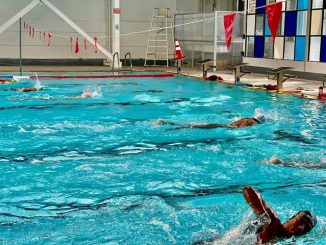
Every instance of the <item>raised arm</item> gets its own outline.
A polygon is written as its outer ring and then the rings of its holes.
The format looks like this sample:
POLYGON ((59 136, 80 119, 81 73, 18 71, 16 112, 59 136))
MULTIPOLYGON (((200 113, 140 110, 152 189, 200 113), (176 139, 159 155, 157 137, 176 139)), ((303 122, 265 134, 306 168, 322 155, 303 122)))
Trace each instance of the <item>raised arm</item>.
POLYGON ((247 202, 253 210, 257 215, 261 215, 266 214, 270 220, 264 225, 261 231, 257 236, 257 244, 261 244, 261 243, 265 244, 279 236, 281 232, 282 228, 282 224, 273 209, 269 207, 265 201, 263 199, 259 192, 248 186, 243 187, 243 195, 247 202))

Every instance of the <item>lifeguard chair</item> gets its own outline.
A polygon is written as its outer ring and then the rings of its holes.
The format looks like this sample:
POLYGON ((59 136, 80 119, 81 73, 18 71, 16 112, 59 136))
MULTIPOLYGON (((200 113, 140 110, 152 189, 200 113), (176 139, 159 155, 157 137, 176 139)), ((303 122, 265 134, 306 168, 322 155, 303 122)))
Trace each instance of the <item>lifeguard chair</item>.
POLYGON ((173 26, 172 16, 170 8, 154 8, 152 17, 150 30, 149 34, 144 66, 149 66, 148 61, 153 60, 154 67, 156 65, 156 61, 161 60, 166 61, 167 68, 169 64, 169 42, 173 40, 173 30, 169 27, 173 26))

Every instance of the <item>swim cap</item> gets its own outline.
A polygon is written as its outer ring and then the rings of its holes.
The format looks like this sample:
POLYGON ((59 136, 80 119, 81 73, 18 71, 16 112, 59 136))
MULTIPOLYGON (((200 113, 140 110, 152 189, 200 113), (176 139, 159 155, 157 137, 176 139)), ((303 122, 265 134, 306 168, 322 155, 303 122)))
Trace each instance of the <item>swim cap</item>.
POLYGON ((87 98, 92 97, 92 93, 88 91, 84 91, 82 95, 83 98, 87 98))

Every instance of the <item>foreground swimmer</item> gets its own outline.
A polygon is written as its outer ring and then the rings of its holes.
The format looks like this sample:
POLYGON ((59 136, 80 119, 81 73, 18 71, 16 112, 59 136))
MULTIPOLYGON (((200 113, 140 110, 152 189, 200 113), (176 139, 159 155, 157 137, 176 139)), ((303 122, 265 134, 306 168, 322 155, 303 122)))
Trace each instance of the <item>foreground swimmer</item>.
POLYGON ((39 91, 43 89, 43 87, 26 87, 28 88, 23 88, 18 90, 18 91, 23 92, 30 92, 39 91))
POLYGON ((263 223, 261 227, 257 236, 257 244, 265 244, 270 242, 278 238, 289 238, 293 236, 300 236, 305 234, 312 230, 316 223, 317 222, 315 216, 308 211, 301 211, 296 214, 284 223, 282 224, 280 220, 277 216, 273 209, 269 207, 262 197, 257 191, 250 187, 248 186, 243 188, 243 194, 245 199, 250 206, 257 215, 266 217, 267 221, 263 223))
POLYGON ((263 115, 258 115, 251 118, 242 118, 238 120, 228 124, 222 124, 210 123, 206 124, 194 123, 190 123, 185 125, 178 123, 173 122, 169 122, 163 119, 160 119, 152 123, 152 126, 163 125, 172 125, 181 126, 181 128, 198 128, 203 129, 222 128, 220 127, 229 128, 241 128, 250 126, 254 126, 263 122, 265 119, 263 115))

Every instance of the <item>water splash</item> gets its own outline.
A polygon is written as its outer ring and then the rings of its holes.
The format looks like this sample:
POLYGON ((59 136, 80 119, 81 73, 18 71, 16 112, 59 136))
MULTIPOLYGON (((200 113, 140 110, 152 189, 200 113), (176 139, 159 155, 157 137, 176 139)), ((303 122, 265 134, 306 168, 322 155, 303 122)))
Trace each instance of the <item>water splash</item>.
POLYGON ((35 82, 34 88, 40 89, 44 86, 42 86, 40 81, 39 81, 37 73, 36 72, 34 73, 36 78, 36 84, 35 82))

